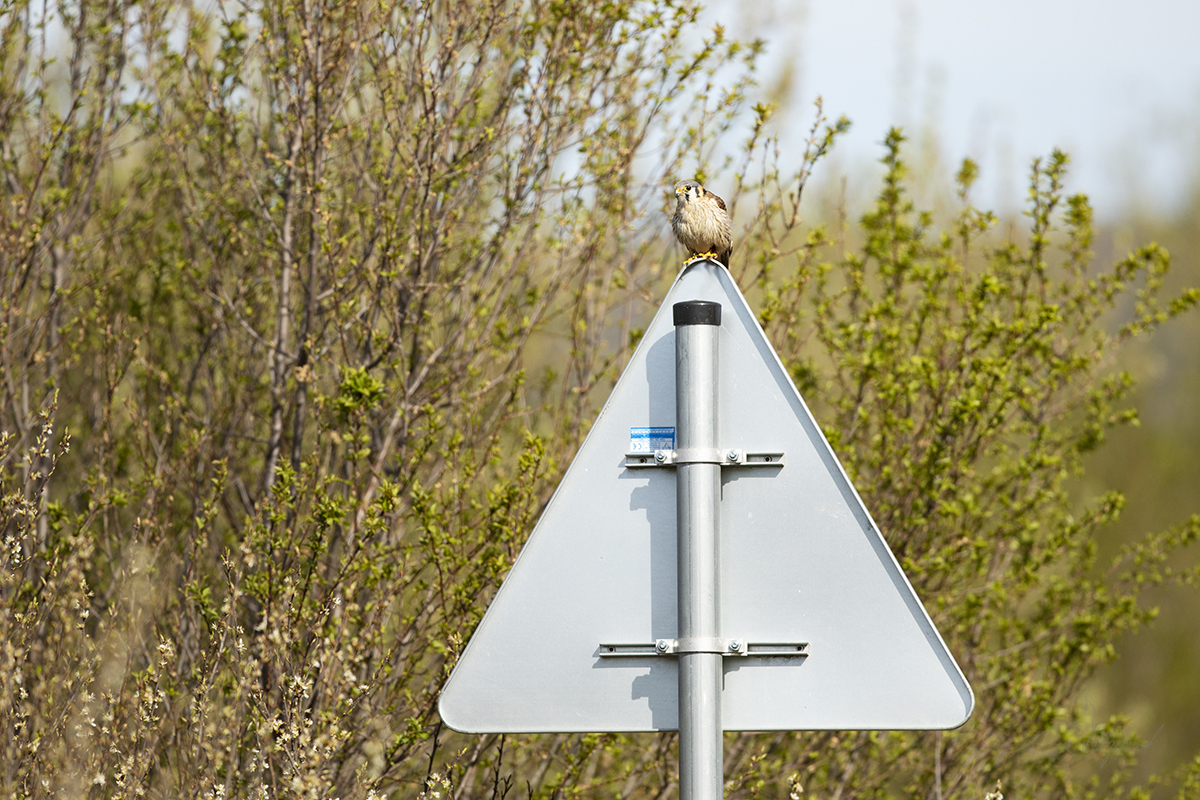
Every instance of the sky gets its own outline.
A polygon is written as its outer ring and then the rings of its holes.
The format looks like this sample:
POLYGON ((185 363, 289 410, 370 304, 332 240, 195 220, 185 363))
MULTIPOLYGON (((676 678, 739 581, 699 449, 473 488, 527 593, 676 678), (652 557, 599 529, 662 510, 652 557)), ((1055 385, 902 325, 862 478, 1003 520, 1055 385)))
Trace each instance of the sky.
POLYGON ((1101 218, 1115 217, 1136 206, 1165 213, 1180 208, 1200 175, 1200 5, 1197 0, 1142 0, 1136 4, 1111 0, 1010 0, 988 3, 962 0, 715 0, 705 15, 709 23, 722 22, 732 35, 765 38, 768 48, 761 83, 766 92, 783 85, 787 125, 806 126, 811 118, 811 102, 819 93, 830 116, 847 115, 853 122, 852 131, 839 146, 839 164, 849 169, 877 158, 886 129, 897 123, 913 134, 932 129, 951 164, 969 155, 983 168, 976 198, 980 204, 1003 212, 1020 206, 1030 161, 1059 146, 1073 157, 1068 189, 1089 194, 1101 218))

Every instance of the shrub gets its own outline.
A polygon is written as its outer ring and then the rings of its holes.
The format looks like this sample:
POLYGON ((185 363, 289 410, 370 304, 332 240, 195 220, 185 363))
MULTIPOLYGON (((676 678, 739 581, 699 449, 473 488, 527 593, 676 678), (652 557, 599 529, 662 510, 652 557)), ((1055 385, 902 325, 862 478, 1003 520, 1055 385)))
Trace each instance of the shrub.
POLYGON ((684 173, 722 182, 742 230, 732 267, 762 309, 762 319, 975 686, 981 702, 972 723, 953 733, 729 735, 729 795, 980 796, 999 780, 1025 794, 1080 793, 1064 757, 1089 745, 1074 728, 1079 682, 1112 654, 1115 635, 1150 619, 1142 587, 1169 578, 1165 555, 1195 537, 1200 521, 1145 539, 1103 574, 1094 568, 1093 531, 1121 507, 1115 495, 1078 510, 1065 493, 1083 454, 1132 413, 1123 404, 1130 380, 1108 369, 1114 348, 1195 304, 1195 293, 1159 300, 1166 253, 1148 246, 1106 271, 1089 264, 1090 212, 1083 198, 1062 198, 1063 157, 1034 168, 1028 241, 997 241, 990 216, 964 204, 973 169, 963 167, 961 216, 945 228, 906 201, 899 133, 889 138, 883 191, 857 232, 801 232, 799 201, 809 173, 847 123, 815 123, 795 173, 781 170, 768 106, 757 105, 739 159, 721 160, 743 117, 759 45, 692 36, 699 7, 687 1, 483 3, 268 2, 251 6, 81 0, 54 7, 17 1, 0 9, 3 201, 0 316, 2 577, 0 581, 0 785, 8 796, 506 796, 660 796, 674 790, 673 736, 464 737, 440 729, 435 696, 628 354, 676 261, 658 238, 669 182, 684 173))

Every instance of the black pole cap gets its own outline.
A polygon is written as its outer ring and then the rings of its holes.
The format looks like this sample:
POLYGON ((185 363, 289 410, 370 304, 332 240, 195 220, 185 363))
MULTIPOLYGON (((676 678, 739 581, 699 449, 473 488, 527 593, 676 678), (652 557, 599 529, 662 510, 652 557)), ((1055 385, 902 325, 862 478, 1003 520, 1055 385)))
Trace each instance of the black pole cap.
POLYGON ((721 304, 710 301, 688 301, 673 304, 673 318, 675 326, 696 325, 706 325, 721 326, 721 304))

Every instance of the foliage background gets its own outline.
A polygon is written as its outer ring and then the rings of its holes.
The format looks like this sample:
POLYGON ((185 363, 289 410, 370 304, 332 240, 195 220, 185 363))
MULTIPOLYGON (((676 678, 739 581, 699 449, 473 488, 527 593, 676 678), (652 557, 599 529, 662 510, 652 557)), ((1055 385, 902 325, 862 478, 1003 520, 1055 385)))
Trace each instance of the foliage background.
MULTIPOLYGON (((1118 354, 1176 315, 1194 327, 1195 292, 1168 272, 1169 256, 1154 245, 1119 248, 1096 234, 1087 201, 1064 190, 1066 158, 1057 152, 1033 167, 1026 218, 1000 221, 968 203, 976 169, 964 162, 949 201, 926 212, 913 205, 901 133, 888 134, 881 188, 865 214, 828 200, 803 224, 800 191, 846 125, 818 117, 805 141, 780 142, 753 90, 760 47, 697 28, 698 5, 672 0, 644 3, 261 3, 219 6, 111 0, 46 5, 12 1, 0 6, 0 122, 5 190, 0 232, 3 527, 0 597, 0 781, 7 796, 670 796, 674 791, 673 736, 465 737, 440 728, 435 695, 678 267, 679 254, 661 239, 670 180, 691 174, 722 188, 741 231, 731 267, 976 689, 979 708, 958 732, 728 735, 729 796, 981 797, 1000 783, 1008 796, 1137 796, 1132 759, 1117 755, 1098 769, 1090 754, 1135 748, 1137 727, 1090 712, 1085 688, 1128 636, 1155 617, 1154 600, 1197 577, 1180 553, 1200 532, 1188 506, 1123 531, 1112 526, 1125 500, 1107 490, 1101 446, 1135 416, 1118 354)), ((1200 762, 1183 763, 1157 791, 1196 796, 1200 762)), ((1118 438, 1118 458, 1147 444, 1118 438)), ((1137 223, 1167 239, 1181 228, 1137 223)))

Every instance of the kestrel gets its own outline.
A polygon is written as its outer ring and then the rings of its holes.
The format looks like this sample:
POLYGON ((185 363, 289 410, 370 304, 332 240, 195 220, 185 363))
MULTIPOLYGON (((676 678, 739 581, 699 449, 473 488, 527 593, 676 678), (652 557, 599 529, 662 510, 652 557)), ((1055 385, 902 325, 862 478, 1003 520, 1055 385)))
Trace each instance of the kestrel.
POLYGON ((712 257, 728 268, 732 247, 731 225, 724 201, 694 180, 676 182, 674 189, 678 200, 672 220, 672 228, 678 240, 688 251, 692 258, 712 257))

